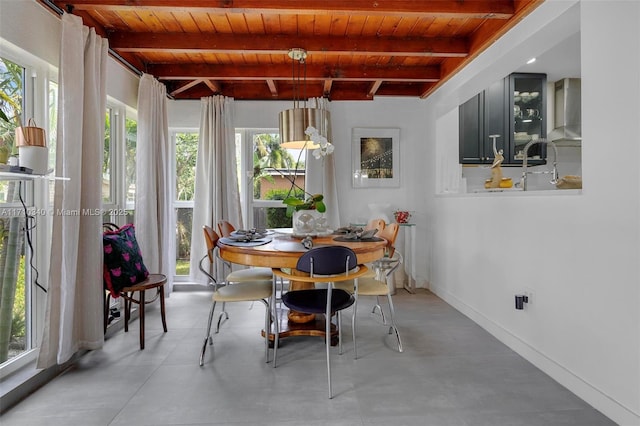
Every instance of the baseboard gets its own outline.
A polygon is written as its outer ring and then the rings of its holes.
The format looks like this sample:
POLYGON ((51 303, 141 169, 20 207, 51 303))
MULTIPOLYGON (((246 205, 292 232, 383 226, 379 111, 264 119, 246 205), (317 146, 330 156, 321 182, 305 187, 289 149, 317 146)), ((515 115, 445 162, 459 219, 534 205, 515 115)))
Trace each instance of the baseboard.
POLYGON ((429 286, 432 292, 486 330, 500 341, 593 407, 618 424, 626 426, 640 425, 640 414, 634 412, 618 402, 563 366, 539 351, 521 339, 468 305, 447 291, 436 286, 429 286))

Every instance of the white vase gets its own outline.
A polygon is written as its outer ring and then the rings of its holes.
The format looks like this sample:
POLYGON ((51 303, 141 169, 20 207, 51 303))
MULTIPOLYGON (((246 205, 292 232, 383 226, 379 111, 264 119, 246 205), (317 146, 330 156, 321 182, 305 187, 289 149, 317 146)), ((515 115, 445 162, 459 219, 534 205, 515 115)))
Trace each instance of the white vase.
POLYGON ((294 234, 299 235, 313 235, 316 231, 316 219, 318 219, 320 214, 315 210, 301 210, 293 212, 293 221, 292 219, 293 230, 294 234))

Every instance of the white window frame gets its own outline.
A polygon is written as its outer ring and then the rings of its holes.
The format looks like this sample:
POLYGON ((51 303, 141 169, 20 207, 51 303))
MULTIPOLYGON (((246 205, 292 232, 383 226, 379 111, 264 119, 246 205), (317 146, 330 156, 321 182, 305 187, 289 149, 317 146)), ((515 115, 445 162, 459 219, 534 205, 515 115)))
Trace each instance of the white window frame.
POLYGON ((240 161, 241 167, 239 174, 239 184, 241 188, 241 203, 243 214, 243 221, 248 229, 253 227, 253 208, 281 208, 286 209, 281 200, 257 200, 253 198, 253 135, 264 133, 279 133, 279 129, 275 128, 237 128, 235 133, 240 135, 241 141, 241 148, 240 152, 242 160, 240 161))
MULTIPOLYGON (((29 118, 33 118, 38 126, 45 129, 49 129, 48 98, 49 81, 58 82, 57 69, 38 58, 8 43, 1 42, 0 47, 0 56, 24 67, 25 71, 23 113, 23 123, 29 118)), ((0 377, 5 377, 36 361, 44 323, 47 295, 33 284, 26 286, 25 296, 26 304, 26 318, 25 325, 29 348, 21 354, 8 360, 0 366, 0 377)), ((44 215, 36 215, 37 224, 32 235, 32 241, 34 248, 34 265, 40 273, 38 281, 44 288, 48 288, 49 259, 51 244, 51 218, 44 215)), ((49 185, 47 181, 37 179, 22 184, 32 195, 32 205, 39 211, 49 211, 49 185)), ((27 261, 25 268, 25 278, 26 282, 32 282, 32 274, 27 261)), ((30 253, 27 248, 27 260, 30 253)))
MULTIPOLYGON (((176 172, 176 151, 177 133, 194 133, 199 134, 199 129, 190 127, 176 127, 169 129, 169 135, 171 143, 170 159, 169 160, 171 164, 171 183, 175 189, 177 179, 176 172)), ((177 228, 177 217, 175 213, 176 209, 181 208, 194 208, 194 201, 177 201, 174 193, 172 201, 171 216, 171 221, 172 225, 171 229, 176 230, 177 228)), ((177 252, 177 248, 174 243, 174 253, 172 253, 171 258, 173 260, 174 282, 184 283, 191 281, 189 275, 176 275, 175 272, 176 267, 175 263, 177 252)), ((171 191, 175 193, 177 191, 171 191)))
POLYGON ((112 213, 109 221, 120 226, 125 225, 127 218, 123 211, 135 209, 133 203, 127 203, 126 196, 126 184, 125 173, 126 163, 125 159, 126 153, 126 130, 125 119, 128 117, 137 117, 136 112, 122 103, 108 96, 107 101, 107 110, 111 110, 111 133, 110 148, 111 164, 110 187, 110 202, 103 201, 103 210, 107 213, 112 213))

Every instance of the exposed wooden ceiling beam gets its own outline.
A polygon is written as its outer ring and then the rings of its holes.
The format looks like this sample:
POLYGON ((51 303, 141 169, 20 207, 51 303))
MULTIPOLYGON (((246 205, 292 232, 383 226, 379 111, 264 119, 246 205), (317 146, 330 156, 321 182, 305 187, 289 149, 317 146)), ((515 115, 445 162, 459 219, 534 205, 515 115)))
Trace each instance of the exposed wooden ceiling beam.
POLYGON ((367 0, 308 0, 302 1, 280 0, 117 0, 64 0, 54 2, 58 5, 71 5, 78 10, 86 10, 90 9, 101 10, 161 9, 184 12, 290 14, 343 15, 426 16, 432 16, 467 19, 509 19, 514 13, 513 0, 436 1, 430 0, 399 0, 391 1, 379 0, 375 1, 367 0))
POLYGON ((200 79, 196 79, 192 81, 182 85, 180 87, 173 90, 170 93, 171 96, 175 96, 201 83, 203 81, 200 79))
MULTIPOLYGON (((250 82, 248 83, 239 83, 232 86, 224 86, 221 95, 232 97, 237 100, 263 100, 267 99, 288 101, 293 99, 296 95, 292 89, 288 88, 278 90, 278 94, 274 97, 265 83, 250 82)), ((366 96, 366 92, 359 87, 357 88, 345 87, 333 96, 328 97, 332 100, 372 100, 373 98, 366 96)), ((196 85, 191 89, 181 93, 174 97, 176 99, 194 99, 212 95, 209 90, 203 85, 196 85)), ((307 94, 309 98, 318 97, 323 97, 320 87, 309 88, 307 94)), ((415 88, 410 96, 418 97, 419 93, 415 88)))
POLYGON ((382 83, 383 82, 379 80, 374 82, 373 83, 370 88, 367 95, 372 97, 375 96, 376 93, 380 87, 382 83))
POLYGON ((314 54, 335 55, 341 54, 375 56, 373 55, 417 57, 427 56, 442 57, 466 57, 469 51, 469 42, 461 38, 442 38, 438 37, 424 38, 372 37, 328 37, 316 36, 308 37, 277 35, 266 37, 258 37, 254 35, 197 33, 154 33, 114 32, 109 35, 109 44, 111 48, 123 52, 151 52, 178 51, 182 53, 215 53, 286 54, 293 47, 304 48, 310 56, 314 54))
POLYGON ((328 97, 330 96, 333 83, 333 80, 329 79, 325 79, 323 83, 323 97, 328 97))
POLYGON ((207 79, 203 80, 203 81, 208 88, 214 93, 217 94, 221 92, 221 88, 219 84, 211 80, 207 79))
MULTIPOLYGON (((269 66, 255 65, 244 66, 201 64, 149 64, 146 71, 160 79, 184 80, 199 79, 228 80, 279 80, 284 81, 291 80, 290 65, 273 65, 269 66)), ((373 81, 377 80, 398 81, 434 82, 440 80, 440 70, 438 66, 415 67, 391 66, 382 67, 338 66, 330 68, 307 65, 306 81, 331 79, 336 80, 348 80, 373 81)))
POLYGON ((276 84, 274 80, 272 79, 267 79, 266 82, 270 92, 271 92, 272 97, 276 97, 278 96, 278 92, 276 84))

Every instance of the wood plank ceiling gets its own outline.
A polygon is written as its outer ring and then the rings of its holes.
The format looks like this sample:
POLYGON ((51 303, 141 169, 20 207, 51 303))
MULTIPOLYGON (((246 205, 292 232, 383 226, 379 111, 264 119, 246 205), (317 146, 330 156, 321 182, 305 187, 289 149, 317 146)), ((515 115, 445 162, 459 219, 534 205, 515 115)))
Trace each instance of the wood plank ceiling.
POLYGON ((111 53, 132 68, 153 75, 166 84, 168 93, 176 99, 191 99, 220 94, 238 99, 265 100, 302 98, 323 96, 332 100, 370 100, 377 96, 426 97, 539 5, 542 0, 229 0, 40 0, 41 4, 58 13, 68 11, 81 17, 84 23, 108 39, 111 53), (308 53, 305 66, 306 84, 302 86, 294 80, 293 62, 287 55, 290 48, 304 48, 308 53))

